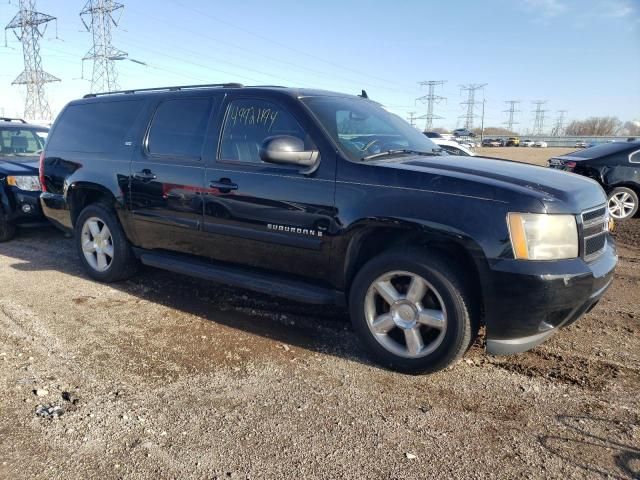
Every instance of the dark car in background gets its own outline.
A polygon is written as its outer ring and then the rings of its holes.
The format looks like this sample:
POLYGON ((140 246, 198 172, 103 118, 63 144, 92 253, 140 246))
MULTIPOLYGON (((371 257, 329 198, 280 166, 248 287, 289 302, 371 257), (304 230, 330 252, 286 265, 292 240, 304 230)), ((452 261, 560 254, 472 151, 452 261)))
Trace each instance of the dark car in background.
POLYGON ((20 226, 38 226, 46 222, 41 209, 39 199, 41 189, 38 174, 38 160, 43 149, 48 132, 48 128, 30 124, 21 119, 1 117, 0 122, 0 242, 12 239, 20 226))
POLYGON ((500 139, 492 139, 486 138, 482 140, 482 144, 480 144, 484 147, 500 147, 504 146, 504 141, 500 139))
POLYGON ((428 131, 423 132, 423 134, 428 138, 443 138, 443 136, 438 132, 428 131))
POLYGON ((640 191, 640 142, 618 142, 608 143, 570 153, 566 155, 551 158, 548 162, 549 167, 582 175, 591 178, 599 183, 604 189, 608 196, 608 207, 610 215, 617 220, 622 221, 632 218, 638 211, 640 191))

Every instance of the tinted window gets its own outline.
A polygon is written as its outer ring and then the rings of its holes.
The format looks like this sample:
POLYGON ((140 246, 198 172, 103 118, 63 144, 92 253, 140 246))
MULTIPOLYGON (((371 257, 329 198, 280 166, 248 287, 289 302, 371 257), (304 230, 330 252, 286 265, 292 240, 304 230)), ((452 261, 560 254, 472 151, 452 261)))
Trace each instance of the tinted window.
POLYGON ((278 135, 287 135, 294 136, 304 141, 306 149, 313 149, 312 143, 302 128, 291 114, 280 106, 266 101, 254 99, 239 99, 231 102, 228 106, 219 155, 221 159, 255 163, 263 163, 259 157, 259 148, 266 138, 278 135))
POLYGON ((126 101, 89 103, 68 106, 57 123, 54 133, 49 140, 48 148, 71 151, 97 153, 102 152, 113 152, 120 148, 125 142, 125 137, 134 123, 143 106, 143 102, 139 100, 126 101))
POLYGON ((153 118, 148 138, 147 147, 149 153, 156 155, 166 155, 195 158, 200 158, 211 108, 211 99, 203 97, 199 98, 184 98, 164 101, 158 107, 153 118))

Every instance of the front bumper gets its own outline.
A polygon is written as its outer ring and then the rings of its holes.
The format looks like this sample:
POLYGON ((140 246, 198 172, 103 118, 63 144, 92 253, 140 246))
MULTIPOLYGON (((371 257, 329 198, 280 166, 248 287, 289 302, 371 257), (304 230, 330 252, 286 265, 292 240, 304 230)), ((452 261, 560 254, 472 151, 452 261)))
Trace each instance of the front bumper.
POLYGON ((589 263, 581 259, 541 262, 530 262, 514 260, 499 260, 490 265, 491 278, 485 294, 485 316, 487 328, 487 353, 497 355, 519 353, 530 349, 543 342, 560 328, 570 325, 595 306, 611 285, 617 260, 614 241, 609 237, 607 247, 601 256, 589 263))
POLYGON ((40 191, 24 191, 14 187, 9 187, 6 191, 5 199, 3 197, 3 208, 5 220, 12 222, 19 225, 26 224, 39 224, 46 221, 39 201, 40 191))

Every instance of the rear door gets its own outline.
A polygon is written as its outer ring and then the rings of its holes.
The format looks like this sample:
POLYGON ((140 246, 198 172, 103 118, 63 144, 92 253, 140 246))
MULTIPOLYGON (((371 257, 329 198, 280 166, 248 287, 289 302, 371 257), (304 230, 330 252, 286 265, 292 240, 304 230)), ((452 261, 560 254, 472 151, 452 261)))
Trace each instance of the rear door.
POLYGON ((217 101, 214 94, 192 93, 173 97, 164 97, 156 103, 141 147, 131 164, 130 203, 133 223, 139 246, 148 249, 163 249, 180 252, 197 254, 200 243, 199 231, 201 230, 203 211, 202 195, 204 188, 204 165, 203 158, 208 126, 217 101))
POLYGON ((329 273, 332 231, 335 216, 334 205, 336 154, 322 142, 323 138, 304 114, 295 100, 284 98, 279 100, 238 92, 227 95, 218 151, 214 159, 208 160, 205 177, 208 188, 204 211, 204 229, 208 256, 219 260, 317 278, 325 278, 329 273), (259 156, 260 145, 268 136, 291 135, 303 140, 307 149, 320 149, 320 162, 318 168, 310 173, 296 166, 276 165, 263 162, 259 156))

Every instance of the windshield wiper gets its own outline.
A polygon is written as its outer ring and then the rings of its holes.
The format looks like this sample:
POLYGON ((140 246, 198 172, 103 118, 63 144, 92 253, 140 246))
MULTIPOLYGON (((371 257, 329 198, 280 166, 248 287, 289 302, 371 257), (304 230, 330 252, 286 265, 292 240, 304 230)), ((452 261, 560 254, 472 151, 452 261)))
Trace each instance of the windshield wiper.
POLYGON ((369 155, 361 158, 362 161, 364 161, 381 157, 394 155, 401 154, 411 154, 427 156, 436 156, 439 154, 435 152, 428 152, 409 149, 394 149, 369 155))

